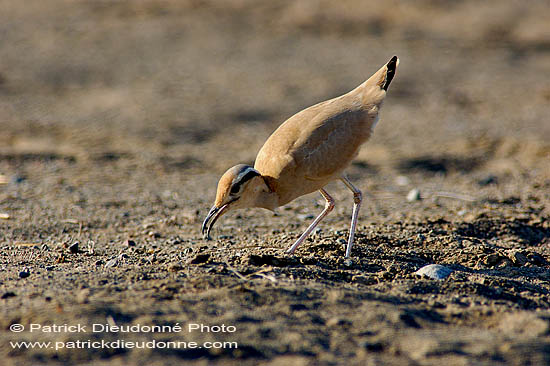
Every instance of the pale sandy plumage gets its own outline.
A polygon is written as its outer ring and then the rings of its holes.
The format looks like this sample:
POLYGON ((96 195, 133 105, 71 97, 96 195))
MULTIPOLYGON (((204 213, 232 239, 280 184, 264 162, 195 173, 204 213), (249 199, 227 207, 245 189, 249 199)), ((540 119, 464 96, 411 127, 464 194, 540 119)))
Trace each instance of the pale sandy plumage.
POLYGON ((379 112, 388 87, 394 76, 399 63, 399 59, 395 56, 366 81, 351 91, 339 97, 312 106, 296 114, 283 123, 268 139, 259 152, 253 168, 246 165, 237 165, 226 171, 219 181, 215 203, 203 223, 202 230, 207 237, 216 220, 229 210, 247 207, 259 207, 272 210, 306 194, 319 190, 326 201, 325 208, 288 251, 293 252, 305 239, 313 229, 334 207, 334 199, 322 188, 332 181, 339 179, 354 193, 354 205, 347 248, 345 257, 350 257, 358 213, 361 202, 361 193, 345 176, 343 172, 357 155, 362 144, 368 140, 379 118, 379 112))

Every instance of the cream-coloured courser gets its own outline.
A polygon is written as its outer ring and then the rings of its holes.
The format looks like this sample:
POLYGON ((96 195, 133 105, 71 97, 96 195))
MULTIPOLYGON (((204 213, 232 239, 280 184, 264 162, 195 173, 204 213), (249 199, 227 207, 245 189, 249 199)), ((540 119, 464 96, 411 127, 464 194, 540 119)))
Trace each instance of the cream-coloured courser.
POLYGON ((301 196, 318 190, 326 201, 325 208, 288 250, 290 254, 300 245, 317 225, 334 208, 334 200, 323 188, 331 181, 339 179, 353 192, 354 200, 352 218, 346 252, 346 258, 350 257, 358 214, 362 199, 361 193, 347 178, 343 172, 357 155, 362 144, 368 140, 379 119, 379 113, 389 85, 395 75, 399 60, 395 55, 391 60, 361 85, 344 95, 312 106, 296 114, 283 123, 268 139, 257 155, 254 167, 242 164, 234 166, 224 173, 218 184, 215 202, 204 221, 202 227, 202 231, 208 239, 211 228, 219 217, 233 209, 251 207, 257 207, 273 210, 301 196))

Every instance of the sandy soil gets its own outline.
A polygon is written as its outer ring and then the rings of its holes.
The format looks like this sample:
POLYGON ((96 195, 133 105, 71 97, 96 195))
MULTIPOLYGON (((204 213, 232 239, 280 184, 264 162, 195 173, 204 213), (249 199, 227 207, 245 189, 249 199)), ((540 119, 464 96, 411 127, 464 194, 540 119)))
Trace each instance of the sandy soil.
POLYGON ((5 365, 366 365, 541 365, 550 363, 550 27, 550 8, 547 2, 486 1, 348 2, 318 1, 55 1, 0 2, 0 265, 0 354, 5 365), (261 210, 244 210, 224 217, 212 232, 216 241, 203 241, 199 225, 213 202, 217 179, 227 168, 238 163, 252 163, 263 142, 280 123, 299 110, 354 88, 395 54, 402 59, 374 135, 349 170, 349 176, 365 194, 351 266, 344 262, 342 244, 347 236, 353 198, 341 183, 327 186, 338 206, 293 257, 284 251, 324 206, 317 193, 297 199, 275 214, 261 210), (237 342, 239 348, 67 348, 76 341, 124 341, 237 342), (90 332, 93 324, 171 327, 172 332, 90 332), (417 269, 436 262, 454 270, 444 281, 417 276, 417 269), (86 333, 30 331, 31 325, 84 325, 86 333), (235 332, 188 332, 188 324, 235 326, 235 332), (65 348, 12 347, 14 341, 64 342, 65 348), (410 190, 419 189, 421 200, 407 201, 410 190), (26 328, 22 333, 9 330, 16 323, 26 328))

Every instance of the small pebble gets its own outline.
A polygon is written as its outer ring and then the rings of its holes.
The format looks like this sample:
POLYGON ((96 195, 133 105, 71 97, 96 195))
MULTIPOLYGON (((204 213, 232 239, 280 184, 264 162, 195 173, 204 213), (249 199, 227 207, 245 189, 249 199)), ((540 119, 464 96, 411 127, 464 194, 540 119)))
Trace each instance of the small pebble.
POLYGON ((352 324, 350 320, 338 317, 334 317, 327 320, 326 325, 330 327, 339 326, 348 326, 352 324))
POLYGON ((352 282, 366 285, 370 285, 377 284, 378 282, 377 278, 375 276, 361 275, 354 275, 352 278, 352 282))
POLYGON ((409 184, 410 183, 410 179, 408 177, 401 175, 400 175, 396 177, 395 182, 397 185, 401 186, 405 186, 409 184))
POLYGON ((431 264, 423 267, 416 271, 415 274, 428 277, 432 279, 438 280, 442 280, 449 276, 453 271, 453 270, 447 267, 441 265, 435 264, 431 264))
POLYGON ((185 268, 179 263, 174 263, 168 266, 168 271, 171 272, 177 272, 182 270, 185 268))
POLYGON ((547 261, 542 256, 537 253, 531 252, 532 253, 528 253, 527 255, 529 262, 537 266, 543 266, 547 264, 547 261))
POLYGON ((482 263, 490 267, 493 267, 498 265, 506 259, 502 256, 498 254, 490 254, 488 255, 482 259, 482 263))
POLYGON ((105 264, 105 267, 109 268, 114 267, 116 267, 118 265, 118 261, 117 258, 114 258, 110 260, 105 264))
POLYGON ((385 347, 384 343, 377 341, 372 342, 368 341, 366 341, 361 344, 361 347, 363 347, 363 348, 370 352, 381 352, 383 351, 385 347))
POLYGON ((13 292, 10 291, 8 292, 3 293, 0 297, 2 299, 6 299, 12 297, 16 297, 17 295, 13 292))
POLYGON ((200 264, 208 262, 208 261, 210 258, 210 254, 197 254, 195 257, 189 260, 189 263, 194 264, 200 264))
POLYGON ((73 243, 73 244, 69 246, 69 251, 74 254, 78 253, 79 251, 79 242, 77 242, 73 243))
POLYGON ((530 262, 529 261, 527 256, 525 252, 518 250, 513 250, 508 253, 508 258, 510 258, 515 266, 523 266, 530 262))
POLYGON ((19 175, 13 175, 10 180, 10 183, 13 184, 19 184, 25 181, 27 179, 23 176, 19 175))
POLYGON ((407 201, 412 202, 421 200, 421 194, 419 189, 415 188, 411 190, 410 190, 408 194, 407 195, 407 201))
POLYGON ((23 279, 24 278, 26 278, 30 276, 30 273, 28 269, 26 269, 20 272, 19 273, 19 277, 23 279))
POLYGON ((498 180, 497 176, 493 175, 489 175, 479 180, 478 183, 481 186, 486 186, 492 184, 497 184, 498 182, 498 180))
POLYGON ((131 247, 136 246, 136 245, 135 241, 129 239, 125 241, 125 245, 129 247, 131 247))
POLYGON ((84 304, 89 302, 89 297, 91 292, 90 289, 86 288, 78 292, 76 296, 76 301, 81 304, 84 304))
POLYGON ((159 232, 149 231, 148 236, 152 237, 153 238, 160 238, 161 236, 161 234, 159 232))
POLYGON ((66 261, 65 255, 62 253, 61 252, 57 258, 56 257, 55 263, 65 263, 66 261))

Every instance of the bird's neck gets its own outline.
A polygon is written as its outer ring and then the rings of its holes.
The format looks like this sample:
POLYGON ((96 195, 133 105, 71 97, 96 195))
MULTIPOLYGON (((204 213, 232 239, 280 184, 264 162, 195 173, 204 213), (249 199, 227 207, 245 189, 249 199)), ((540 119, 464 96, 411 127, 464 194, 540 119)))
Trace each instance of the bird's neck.
POLYGON ((261 184, 261 188, 258 192, 256 196, 256 200, 255 205, 257 207, 264 208, 272 211, 279 206, 279 197, 268 184, 267 179, 262 179, 264 184, 261 184))

